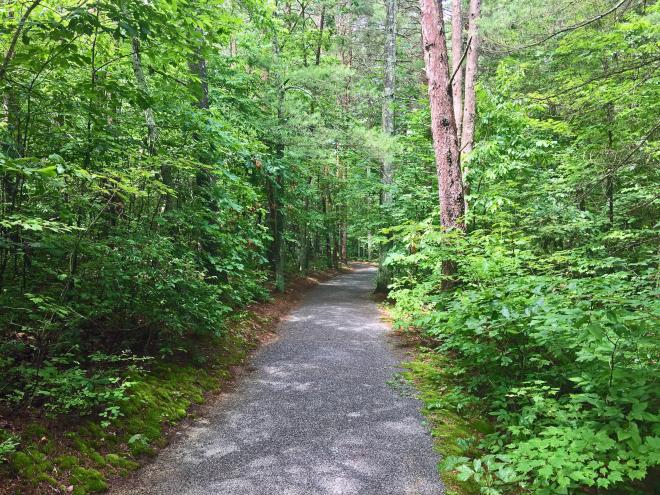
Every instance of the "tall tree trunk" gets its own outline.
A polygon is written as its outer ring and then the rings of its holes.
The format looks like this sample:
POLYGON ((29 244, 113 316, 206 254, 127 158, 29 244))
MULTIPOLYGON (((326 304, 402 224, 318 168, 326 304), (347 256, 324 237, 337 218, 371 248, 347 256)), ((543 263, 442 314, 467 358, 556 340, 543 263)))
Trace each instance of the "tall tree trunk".
POLYGON ((306 37, 306 23, 307 17, 306 10, 307 4, 304 2, 300 4, 301 10, 300 15, 302 19, 302 48, 303 64, 306 68, 308 65, 308 45, 306 37))
MULTIPOLYGON (((348 206, 345 198, 342 210, 342 217, 340 230, 341 242, 341 262, 346 265, 348 262, 348 232, 347 234, 348 226, 348 206)), ((345 163, 342 169, 342 185, 344 189, 346 188, 347 178, 347 166, 345 163)))
MULTIPOLYGON (((269 201, 273 240, 272 261, 274 266, 275 276, 275 283, 276 289, 280 292, 284 292, 286 283, 285 276, 285 259, 286 261, 284 230, 285 228, 285 221, 281 198, 284 187, 284 178, 281 171, 282 167, 278 166, 275 174, 274 181, 270 183, 271 200, 269 201)), ((278 84, 278 93, 277 120, 282 128, 284 125, 284 107, 286 90, 285 83, 278 84)), ((279 166, 284 157, 285 146, 280 136, 276 144, 275 157, 278 161, 279 166)), ((273 54, 276 61, 279 60, 281 50, 276 30, 273 37, 273 54)))
MULTIPOLYGON (((386 0, 386 5, 387 11, 385 28, 386 36, 384 55, 384 91, 382 107, 382 128, 383 132, 389 135, 394 135, 394 110, 395 88, 396 48, 396 28, 397 0, 386 0)), ((392 160, 388 157, 383 160, 382 167, 382 177, 383 191, 381 196, 383 205, 389 205, 392 203, 391 186, 393 177, 392 160)))
POLYGON ((469 43, 466 59, 465 78, 465 101, 463 113, 462 128, 462 136, 460 140, 462 149, 466 154, 472 151, 474 143, 475 122, 476 116, 476 99, 475 88, 478 66, 478 56, 480 47, 480 43, 478 29, 481 7, 481 0, 470 0, 469 11, 468 39, 469 43))
MULTIPOLYGON (((385 29, 386 37, 384 51, 384 91, 382 109, 382 126, 383 132, 391 136, 394 132, 395 71, 396 67, 396 38, 397 0, 386 0, 386 16, 385 29)), ((390 157, 385 157, 382 162, 381 179, 382 186, 381 205, 387 207, 391 205, 393 200, 391 189, 393 181, 393 165, 390 157)), ((381 245, 379 256, 380 260, 375 292, 386 293, 391 277, 391 272, 384 264, 388 249, 387 243, 381 245)))
MULTIPOLYGON (((132 62, 134 74, 138 87, 144 95, 150 96, 149 88, 143 70, 139 38, 133 37, 131 41, 132 49, 132 62)), ((157 153, 158 130, 153 109, 150 105, 144 111, 145 122, 147 129, 147 147, 148 153, 154 157, 157 153)), ((166 186, 171 187, 172 185, 171 168, 165 164, 161 164, 161 179, 166 186)), ((172 203, 172 197, 168 193, 165 200, 165 206, 166 210, 171 209, 172 203)))
MULTIPOLYGON (((150 97, 150 92, 144 74, 140 49, 140 40, 134 36, 131 41, 132 47, 132 62, 134 74, 139 89, 145 96, 150 97)), ((150 155, 155 155, 158 135, 158 131, 153 110, 149 104, 144 110, 145 121, 147 129, 147 148, 150 155)))
POLYGON ((454 113, 456 123, 457 135, 461 136, 461 128, 463 108, 463 101, 462 97, 463 85, 463 70, 461 67, 461 62, 463 46, 463 28, 461 6, 461 0, 452 0, 452 50, 451 54, 452 58, 452 74, 454 74, 454 78, 452 82, 452 86, 454 113))
POLYGON ((607 166, 606 187, 605 191, 606 195, 609 225, 610 230, 614 227, 614 202, 615 184, 616 162, 614 152, 614 135, 612 129, 614 125, 615 119, 614 103, 609 102, 606 107, 607 139, 607 153, 608 157, 607 162, 610 164, 607 166))
MULTIPOLYGON (((300 243, 299 248, 298 259, 299 271, 303 273, 307 273, 309 266, 310 243, 309 234, 309 226, 308 222, 304 220, 301 227, 299 241, 300 243)), ((305 195, 304 206, 305 211, 309 211, 310 205, 309 197, 305 195)), ((307 184, 308 190, 311 190, 313 185, 313 176, 311 176, 307 184)))
POLYGON ((348 247, 347 226, 344 221, 341 228, 341 260, 343 264, 348 265, 348 247))
POLYGON ((197 102, 198 108, 206 110, 210 108, 208 81, 208 72, 206 59, 202 57, 201 53, 195 53, 195 58, 189 62, 190 71, 199 78, 200 84, 198 91, 198 98, 197 102))
MULTIPOLYGON (((464 230, 464 201, 457 133, 453 109, 452 90, 449 84, 450 80, 447 48, 442 11, 437 0, 420 0, 422 30, 431 114, 432 131, 435 153, 439 192, 441 225, 446 229, 455 229, 464 230)), ((444 273, 450 275, 456 270, 452 262, 444 262, 444 273)))
MULTIPOLYGON (((197 29, 200 36, 200 47, 196 49, 192 58, 188 62, 189 71, 199 80, 199 85, 196 89, 197 95, 197 107, 202 110, 209 110, 210 106, 208 80, 207 61, 202 55, 201 47, 204 42, 204 34, 201 29, 197 29)), ((200 188, 214 182, 215 176, 205 170, 197 173, 196 179, 197 185, 200 188)), ((193 139, 197 141, 200 137, 195 133, 193 133, 193 139)))
POLYGON ((315 64, 318 65, 320 64, 322 50, 323 40, 323 36, 325 21, 325 5, 323 5, 321 12, 319 26, 319 33, 317 46, 315 64))

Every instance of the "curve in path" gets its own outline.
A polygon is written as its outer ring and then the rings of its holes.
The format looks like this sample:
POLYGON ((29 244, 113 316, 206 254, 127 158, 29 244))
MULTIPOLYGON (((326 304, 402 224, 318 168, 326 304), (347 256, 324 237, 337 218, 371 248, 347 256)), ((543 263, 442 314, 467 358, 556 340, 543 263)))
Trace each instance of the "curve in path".
POLYGON ((436 468, 438 459, 432 448, 432 441, 420 415, 418 401, 397 391, 389 384, 402 358, 387 340, 388 327, 380 320, 377 307, 371 300, 375 269, 367 265, 353 264, 354 271, 321 284, 309 293, 300 306, 287 317, 278 331, 279 339, 261 349, 253 360, 254 370, 239 380, 237 386, 220 401, 210 416, 200 420, 172 445, 116 494, 184 495, 324 495, 328 494, 385 495, 438 495, 444 492, 436 468))

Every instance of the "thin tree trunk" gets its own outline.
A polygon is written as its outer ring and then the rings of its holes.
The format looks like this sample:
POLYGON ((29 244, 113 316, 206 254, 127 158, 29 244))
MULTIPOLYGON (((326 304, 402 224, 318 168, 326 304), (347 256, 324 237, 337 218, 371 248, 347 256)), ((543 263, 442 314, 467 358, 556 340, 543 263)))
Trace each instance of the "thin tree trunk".
MULTIPOLYGON (((348 226, 348 207, 347 202, 348 201, 344 200, 342 215, 341 232, 341 260, 345 265, 348 264, 348 236, 347 232, 348 226)), ((344 189, 346 188, 347 178, 347 166, 345 163, 342 169, 342 180, 344 189)))
POLYGON ((462 149, 466 154, 472 151, 474 143, 475 122, 476 116, 476 98, 475 89, 478 67, 478 57, 480 45, 478 29, 481 7, 481 0, 470 0, 469 13, 468 38, 470 42, 468 49, 466 58, 465 79, 465 100, 462 123, 462 136, 460 140, 462 149))
POLYGON ((463 47, 463 41, 462 37, 463 29, 461 7, 461 0, 452 0, 452 74, 455 74, 452 86, 454 113, 456 123, 457 135, 461 136, 461 129, 463 106, 462 94, 463 88, 463 70, 461 67, 461 58, 463 47))
MULTIPOLYGON (((389 135, 394 135, 394 110, 395 88, 396 48, 396 30, 397 0, 387 0, 386 5, 387 11, 385 28, 386 36, 384 55, 384 94, 382 106, 382 128, 383 132, 389 135)), ((388 157, 383 160, 382 167, 382 182, 383 186, 382 199, 382 205, 389 205, 393 202, 390 188, 393 180, 392 160, 388 157)))
MULTIPOLYGON (((276 289, 280 292, 284 292, 286 283, 285 276, 285 260, 286 260, 284 231, 285 227, 285 220, 281 202, 281 198, 284 187, 284 177, 279 166, 275 176, 274 184, 271 184, 272 192, 271 211, 271 219, 273 227, 273 262, 275 270, 275 283, 276 289)), ((283 127, 284 113, 284 104, 286 90, 284 83, 279 85, 278 94, 277 119, 278 123, 283 127)), ((283 143, 280 139, 276 145, 275 155, 277 160, 281 162, 284 157, 285 148, 283 143)), ((278 60, 280 56, 280 47, 276 31, 273 37, 273 54, 275 59, 278 60)))
MULTIPOLYGON (((136 37, 131 38, 132 50, 132 58, 134 75, 139 89, 145 96, 150 96, 149 88, 143 70, 140 46, 140 40, 136 37)), ((147 129, 147 148, 149 155, 153 156, 157 155, 158 128, 156 122, 153 107, 149 106, 144 110, 145 122, 147 129)), ((171 167, 165 163, 161 163, 160 169, 161 173, 161 179, 167 187, 172 187, 172 174, 171 167)), ((171 209, 173 205, 173 198, 171 194, 165 194, 165 210, 167 211, 171 209)))
POLYGON ((608 161, 606 183, 606 192, 609 227, 611 230, 614 226, 614 208, 615 176, 616 169, 614 165, 615 161, 614 156, 614 135, 612 129, 615 120, 614 105, 610 102, 606 108, 607 136, 607 145, 608 161))
POLYGON ((302 19, 302 46, 303 64, 306 68, 308 65, 308 45, 306 37, 306 10, 307 4, 303 2, 301 5, 301 11, 300 15, 302 19))
POLYGON ((464 230, 464 204, 459 152, 451 89, 449 85, 449 72, 448 57, 442 12, 436 0, 420 0, 422 30, 432 123, 432 132, 435 152, 439 191, 441 225, 446 229, 455 229, 464 230))
MULTIPOLYGON (((382 131, 391 136, 394 132, 395 75, 396 61, 396 38, 397 0, 386 0, 386 18, 385 29, 386 37, 384 51, 384 91, 382 109, 382 131)), ((381 181, 382 185, 381 200, 381 205, 387 207, 391 205, 393 201, 391 189, 393 181, 393 166, 391 157, 387 156, 382 160, 381 181)), ((376 283, 376 292, 386 293, 391 277, 391 271, 383 264, 387 255, 388 247, 386 243, 382 243, 379 252, 379 268, 376 283)))
POLYGON ((189 63, 189 67, 192 73, 198 77, 200 81, 199 92, 197 104, 199 109, 209 109, 210 107, 208 83, 208 73, 206 60, 198 53, 197 53, 194 60, 189 63))
POLYGON ((315 64, 318 65, 320 64, 323 40, 323 36, 325 21, 325 4, 322 7, 320 18, 319 33, 316 53, 316 57, 315 64))
MULTIPOLYGON (((148 97, 150 96, 149 90, 142 66, 142 59, 140 49, 140 40, 134 36, 131 41, 132 47, 132 61, 134 74, 139 90, 148 97)), ((144 111, 145 121, 147 129, 147 148, 150 155, 155 155, 158 135, 158 131, 152 106, 148 106, 144 111)))

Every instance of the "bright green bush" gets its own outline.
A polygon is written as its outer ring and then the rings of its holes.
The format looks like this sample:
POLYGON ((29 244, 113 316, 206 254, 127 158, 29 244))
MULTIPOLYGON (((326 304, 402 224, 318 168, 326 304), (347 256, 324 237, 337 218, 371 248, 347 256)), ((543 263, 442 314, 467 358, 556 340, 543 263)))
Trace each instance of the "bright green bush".
POLYGON ((451 367, 445 370, 461 393, 452 399, 454 407, 467 407, 493 418, 497 432, 485 437, 481 446, 484 455, 476 465, 466 459, 448 459, 447 466, 458 470, 465 479, 476 478, 496 494, 495 486, 518 483, 540 494, 566 493, 581 486, 609 487, 618 483, 643 479, 650 468, 660 462, 660 417, 657 413, 657 339, 655 333, 659 308, 652 264, 636 261, 633 269, 625 270, 626 261, 620 258, 616 272, 604 266, 587 277, 573 277, 551 269, 538 269, 545 261, 530 251, 511 253, 508 259, 502 256, 507 244, 496 246, 479 232, 465 238, 453 255, 467 252, 460 274, 463 284, 452 293, 439 292, 441 273, 439 261, 451 250, 434 229, 418 234, 422 247, 409 256, 392 255, 399 270, 398 287, 393 293, 401 325, 422 328, 437 344, 436 351, 450 357, 451 367))
MULTIPOLYGON (((541 495, 553 495, 610 489, 644 493, 639 482, 651 475, 660 463, 660 428, 658 374, 660 295, 658 290, 657 225, 658 143, 646 134, 658 88, 644 85, 634 92, 625 76, 612 76, 600 85, 588 79, 615 48, 619 60, 648 50, 652 37, 643 36, 657 11, 657 5, 643 15, 631 14, 605 32, 594 27, 564 38, 555 50, 546 51, 548 67, 518 56, 502 60, 479 91, 479 143, 467 162, 470 193, 466 234, 444 233, 424 216, 385 229, 394 246, 387 260, 396 274, 390 296, 395 302, 395 313, 401 328, 420 330, 442 358, 443 403, 465 415, 490 418, 495 431, 482 437, 475 457, 449 457, 443 464, 461 479, 478 481, 484 494, 526 491, 541 495), (458 264, 453 290, 443 291, 442 261, 450 259, 458 264), (542 97, 542 89, 557 95, 552 86, 558 82, 574 89, 565 96, 559 92, 552 107, 542 97), (613 100, 616 118, 608 122, 601 112, 613 100), (608 187, 608 177, 616 182, 616 197, 608 187), (602 138, 610 132, 617 136, 615 143, 602 138), (530 91, 530 70, 537 76, 530 91), (585 63, 576 75, 577 60, 585 63)), ((400 200, 409 211, 433 213, 435 206, 428 198, 412 195, 416 179, 402 184, 412 192, 400 200)), ((404 145, 419 152, 430 149, 425 128, 415 117, 404 145)), ((423 165, 411 164, 404 177, 413 177, 423 165)))

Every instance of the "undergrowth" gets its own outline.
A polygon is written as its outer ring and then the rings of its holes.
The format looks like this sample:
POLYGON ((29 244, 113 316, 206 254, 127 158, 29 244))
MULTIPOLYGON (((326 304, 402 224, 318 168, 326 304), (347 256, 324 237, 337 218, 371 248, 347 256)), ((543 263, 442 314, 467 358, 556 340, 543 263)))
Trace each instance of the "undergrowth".
POLYGON ((456 403, 448 377, 442 373, 443 366, 441 358, 429 350, 422 348, 416 359, 406 364, 406 370, 402 375, 414 384, 419 392, 418 397, 423 403, 422 412, 428 420, 436 449, 441 455, 442 460, 439 465, 442 480, 445 486, 447 495, 475 495, 479 493, 479 486, 473 481, 460 480, 458 471, 444 461, 448 459, 463 456, 470 456, 477 453, 476 444, 484 433, 490 432, 491 426, 474 414, 459 413, 460 406, 456 403))
POLYGON ((7 493, 51 493, 50 487, 78 495, 106 491, 111 478, 127 476, 167 443, 166 430, 189 415, 191 405, 204 403, 206 394, 220 388, 231 376, 230 368, 241 363, 256 340, 249 336, 248 327, 265 323, 256 321, 257 316, 242 313, 233 330, 221 337, 210 337, 196 342, 193 355, 173 356, 146 369, 133 370, 127 379, 133 384, 116 417, 106 420, 92 415, 80 423, 65 424, 45 416, 35 416, 11 435, 4 433, 1 442, 0 477, 8 487, 7 493))

